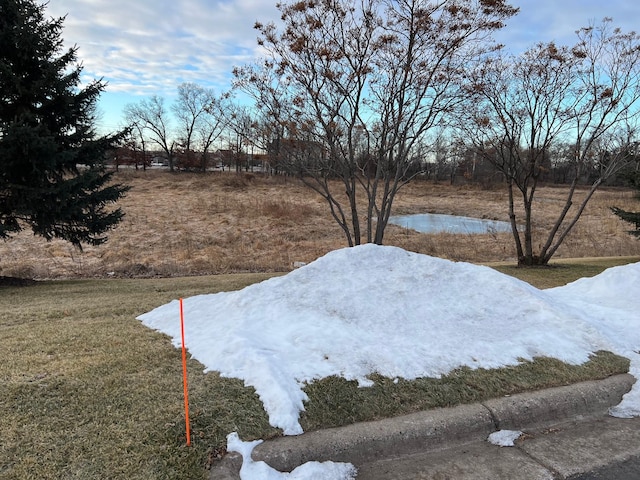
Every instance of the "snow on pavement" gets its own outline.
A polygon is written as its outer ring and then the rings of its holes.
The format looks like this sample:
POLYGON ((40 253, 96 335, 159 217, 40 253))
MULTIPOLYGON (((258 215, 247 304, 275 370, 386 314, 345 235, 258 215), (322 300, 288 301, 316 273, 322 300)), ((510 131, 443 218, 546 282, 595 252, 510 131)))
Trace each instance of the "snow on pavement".
POLYGON ((523 432, 519 431, 509 430, 500 430, 490 434, 487 440, 491 444, 502 447, 510 447, 515 446, 515 441, 523 435, 523 432))
POLYGON ((280 472, 274 469, 262 461, 252 461, 251 454, 254 448, 262 442, 262 440, 258 440, 250 442, 245 442, 241 441, 237 433, 233 432, 227 436, 227 450, 231 452, 236 452, 241 454, 243 458, 243 463, 239 472, 242 480, 351 480, 356 478, 356 470, 353 465, 346 463, 333 462, 329 461, 325 462, 308 462, 296 468, 290 472, 280 472))

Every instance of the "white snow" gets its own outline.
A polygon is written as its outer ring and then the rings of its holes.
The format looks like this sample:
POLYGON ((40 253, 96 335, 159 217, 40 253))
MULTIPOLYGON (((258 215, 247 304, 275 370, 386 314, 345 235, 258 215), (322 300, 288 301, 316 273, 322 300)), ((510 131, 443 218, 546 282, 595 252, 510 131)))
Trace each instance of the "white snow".
POLYGON ((508 430, 500 430, 491 434, 490 434, 487 440, 492 444, 497 446, 506 447, 511 447, 515 445, 515 441, 524 433, 520 431, 508 430))
MULTIPOLYGON (((362 387, 372 384, 367 376, 375 372, 391 378, 439 377, 460 366, 491 368, 518 364, 520 360, 541 356, 554 357, 572 364, 584 363, 595 351, 606 350, 631 358, 631 374, 640 375, 640 263, 609 269, 596 277, 581 279, 563 287, 541 290, 491 268, 407 252, 399 248, 369 244, 334 251, 284 276, 272 278, 239 291, 195 296, 184 300, 186 348, 208 370, 244 380, 245 384, 255 387, 273 426, 281 428, 287 436, 303 433, 298 420, 307 398, 302 389, 306 383, 335 374, 358 382, 362 387)), ((137 317, 147 326, 172 336, 175 346, 180 347, 179 306, 177 300, 137 317)), ((639 383, 611 413, 622 417, 640 415, 639 383)))
POLYGON ((262 443, 262 439, 250 442, 242 442, 235 431, 227 436, 227 450, 231 452, 237 452, 241 454, 243 458, 243 463, 239 472, 241 479, 254 480, 330 480, 351 480, 356 478, 356 470, 354 466, 346 463, 324 462, 308 462, 296 468, 291 472, 280 472, 274 469, 262 461, 255 461, 250 457, 254 447, 262 443))

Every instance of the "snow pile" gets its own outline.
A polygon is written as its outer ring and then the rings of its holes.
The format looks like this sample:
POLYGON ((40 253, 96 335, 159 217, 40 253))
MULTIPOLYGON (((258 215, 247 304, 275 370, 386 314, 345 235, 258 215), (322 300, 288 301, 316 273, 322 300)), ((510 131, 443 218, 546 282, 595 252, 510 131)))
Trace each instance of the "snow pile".
MULTIPOLYGON (((572 364, 584 363, 594 351, 607 350, 629 357, 632 361, 631 373, 640 376, 640 304, 640 263, 608 270, 599 276, 549 290, 542 290, 486 267, 443 260, 392 247, 368 245, 335 251, 282 277, 273 278, 238 291, 196 296, 184 300, 186 345, 191 355, 205 365, 207 371, 219 371, 223 376, 239 378, 256 389, 273 426, 281 428, 288 435, 303 433, 297 420, 307 398, 301 388, 308 382, 336 374, 365 386, 371 383, 367 376, 374 372, 393 378, 437 377, 461 366, 492 368, 518 364, 519 360, 548 355, 572 364)), ((180 347, 179 301, 174 301, 138 317, 147 326, 172 336, 175 345, 180 347)), ((640 415, 640 394, 633 390, 618 408, 620 416, 640 415)))
MULTIPOLYGON (((611 268, 592 278, 583 278, 565 286, 546 290, 589 322, 594 330, 605 339, 601 349, 608 350, 630 359, 629 371, 636 379, 640 379, 640 263, 611 268)), ((640 416, 640 385, 636 384, 631 391, 626 394, 620 404, 610 409, 610 415, 621 418, 629 418, 640 416)))

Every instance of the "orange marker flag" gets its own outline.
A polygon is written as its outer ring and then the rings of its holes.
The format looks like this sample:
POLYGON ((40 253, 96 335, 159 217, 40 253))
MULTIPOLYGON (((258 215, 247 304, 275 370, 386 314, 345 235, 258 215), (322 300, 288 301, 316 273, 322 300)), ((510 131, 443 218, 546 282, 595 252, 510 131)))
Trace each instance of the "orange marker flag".
POLYGON ((190 433, 189 410, 188 391, 187 372, 186 357, 186 353, 184 329, 184 321, 183 300, 181 297, 179 301, 180 307, 181 337, 182 341, 182 355, 183 377, 184 402, 185 408, 185 420, 186 432, 187 446, 191 446, 190 433))

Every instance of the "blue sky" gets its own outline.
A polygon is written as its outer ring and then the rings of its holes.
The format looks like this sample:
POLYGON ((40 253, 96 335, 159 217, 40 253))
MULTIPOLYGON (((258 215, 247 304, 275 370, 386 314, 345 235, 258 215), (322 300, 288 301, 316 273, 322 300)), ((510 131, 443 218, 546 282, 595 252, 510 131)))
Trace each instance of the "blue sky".
MULTIPOLYGON (((107 91, 101 96, 99 107, 102 114, 101 127, 105 130, 116 130, 122 123, 122 111, 127 103, 135 103, 154 94, 165 97, 168 103, 172 101, 181 82, 193 82, 220 92, 229 90, 232 67, 248 63, 259 55, 253 24, 258 20, 264 23, 280 18, 273 0, 50 0, 46 14, 57 17, 67 15, 62 36, 67 46, 78 45, 86 79, 101 78, 108 82, 107 91)), ((496 37, 513 51, 521 50, 539 41, 555 41, 561 44, 574 42, 576 29, 612 16, 615 25, 626 31, 634 30, 640 15, 640 3, 627 0, 511 0, 512 5, 520 7, 520 14, 509 22, 506 28, 496 37)))

